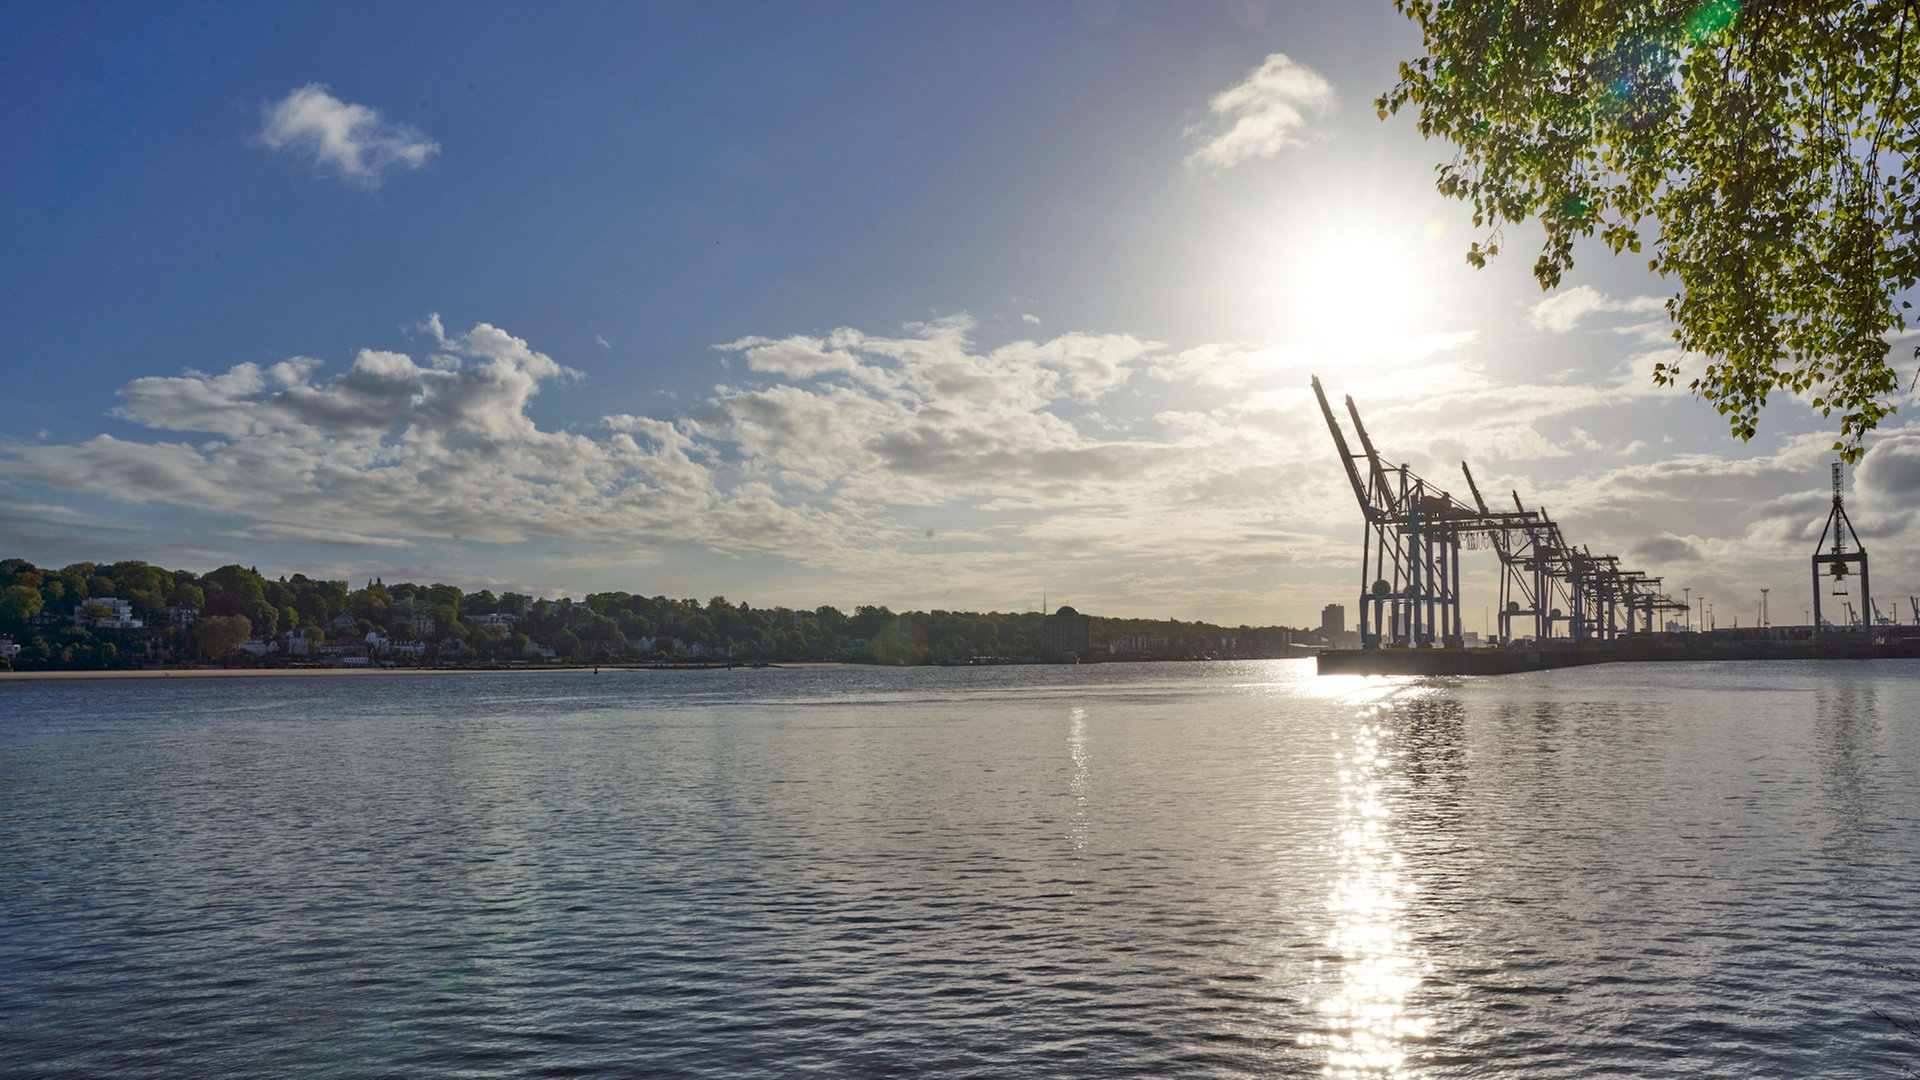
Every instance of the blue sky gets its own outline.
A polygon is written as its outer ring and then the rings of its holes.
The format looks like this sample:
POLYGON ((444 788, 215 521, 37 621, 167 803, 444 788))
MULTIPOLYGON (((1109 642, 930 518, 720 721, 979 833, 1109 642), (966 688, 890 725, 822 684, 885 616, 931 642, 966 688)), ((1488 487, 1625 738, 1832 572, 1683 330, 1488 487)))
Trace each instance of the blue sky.
MULTIPOLYGON (((1357 399, 1378 443, 1445 483, 1467 456, 1486 485, 1547 505, 1573 538, 1745 610, 1762 586, 1797 596, 1826 502, 1827 426, 1792 400, 1775 406, 1754 443, 1732 442, 1711 410, 1646 378, 1670 352, 1659 280, 1594 248, 1552 297, 1527 278, 1534 238, 1516 231, 1490 270, 1466 268, 1467 212, 1431 192, 1431 169, 1448 151, 1371 107, 1418 35, 1385 3, 1268 3, 10 6, 0 20, 0 315, 9 344, 0 407, 0 549, 48 564, 133 557, 199 570, 237 560, 276 573, 431 580, 559 594, 611 589, 775 603, 1032 609, 1044 592, 1092 612, 1302 624, 1354 591, 1358 518, 1305 383, 1308 372, 1357 399)), ((1901 414, 1854 478, 1883 600, 1920 591, 1910 525, 1920 443, 1901 414)))

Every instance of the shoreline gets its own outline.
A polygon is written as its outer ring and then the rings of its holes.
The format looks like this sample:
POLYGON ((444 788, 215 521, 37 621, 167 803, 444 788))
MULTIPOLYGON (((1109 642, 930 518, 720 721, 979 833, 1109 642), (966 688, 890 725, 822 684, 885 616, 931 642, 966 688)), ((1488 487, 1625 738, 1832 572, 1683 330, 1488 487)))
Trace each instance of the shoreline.
POLYGON ((372 676, 379 675, 448 675, 515 672, 554 674, 573 672, 592 673, 593 668, 561 668, 480 669, 438 668, 331 668, 133 669, 66 671, 0 672, 0 682, 21 681, 184 678, 189 679, 219 678, 372 676))
MULTIPOLYGON (((685 665, 676 666, 618 665, 541 667, 465 668, 410 667, 406 668, 245 668, 135 669, 63 671, 0 672, 0 683, 19 681, 146 679, 181 678, 189 679, 228 678, 412 676, 442 676, 492 674, 596 674, 600 672, 701 670, 706 671, 753 670, 744 664, 730 668, 724 665, 701 666, 685 665)), ((838 661, 807 661, 766 665, 767 668, 801 668, 846 666, 838 661)))

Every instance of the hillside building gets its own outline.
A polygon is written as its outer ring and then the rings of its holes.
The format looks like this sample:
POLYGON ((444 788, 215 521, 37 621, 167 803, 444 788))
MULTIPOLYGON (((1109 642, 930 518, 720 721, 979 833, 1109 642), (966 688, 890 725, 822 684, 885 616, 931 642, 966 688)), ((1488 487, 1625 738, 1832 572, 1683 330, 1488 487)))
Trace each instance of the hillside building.
POLYGON ((1044 651, 1049 659, 1077 659, 1091 655, 1091 616, 1083 615, 1070 606, 1061 606, 1055 613, 1045 616, 1043 623, 1044 651))

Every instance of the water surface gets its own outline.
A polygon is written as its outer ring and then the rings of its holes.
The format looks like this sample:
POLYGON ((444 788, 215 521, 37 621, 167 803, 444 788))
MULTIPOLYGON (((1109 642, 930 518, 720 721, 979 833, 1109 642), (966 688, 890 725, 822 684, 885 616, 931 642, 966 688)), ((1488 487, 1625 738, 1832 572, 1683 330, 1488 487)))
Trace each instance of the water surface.
POLYGON ((1920 985, 1892 969, 1920 964, 1920 663, 1622 664, 1482 680, 1317 679, 1303 662, 978 669, 823 669, 0 684, 0 1073, 22 1076, 1405 1076, 1888 1076, 1920 1056, 1882 1017, 1920 1010, 1920 985))

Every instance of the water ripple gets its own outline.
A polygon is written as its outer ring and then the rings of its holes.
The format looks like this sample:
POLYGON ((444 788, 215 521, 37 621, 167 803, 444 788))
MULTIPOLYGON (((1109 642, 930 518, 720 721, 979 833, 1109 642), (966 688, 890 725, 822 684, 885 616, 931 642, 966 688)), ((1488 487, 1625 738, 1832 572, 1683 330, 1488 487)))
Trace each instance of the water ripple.
POLYGON ((415 679, 0 684, 0 1075, 44 1077, 967 1076, 1878 1076, 1920 1059, 1881 1018, 1915 1011, 1910 945, 1920 922, 1920 674, 1915 665, 1677 665, 1474 680, 1317 680, 1299 663, 1058 668, 627 673, 415 679))

